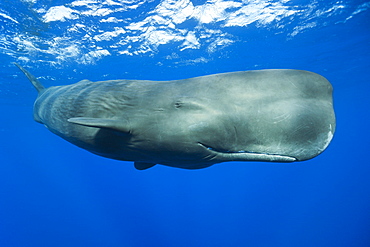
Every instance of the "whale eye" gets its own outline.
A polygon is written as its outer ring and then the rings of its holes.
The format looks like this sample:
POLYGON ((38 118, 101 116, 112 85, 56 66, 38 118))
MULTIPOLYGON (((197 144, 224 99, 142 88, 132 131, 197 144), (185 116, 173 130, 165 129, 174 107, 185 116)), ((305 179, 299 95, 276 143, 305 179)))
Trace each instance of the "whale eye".
POLYGON ((182 97, 177 99, 173 102, 173 106, 177 109, 182 108, 192 110, 199 110, 203 109, 203 107, 200 99, 191 97, 182 97))
POLYGON ((179 108, 183 106, 183 102, 179 101, 176 101, 174 104, 175 108, 179 108))

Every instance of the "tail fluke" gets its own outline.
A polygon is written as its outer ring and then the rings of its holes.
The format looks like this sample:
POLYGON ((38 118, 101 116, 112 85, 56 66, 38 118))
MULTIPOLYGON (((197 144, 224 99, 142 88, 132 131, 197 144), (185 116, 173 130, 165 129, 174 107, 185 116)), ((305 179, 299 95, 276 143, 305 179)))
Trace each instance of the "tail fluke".
POLYGON ((35 76, 34 76, 21 66, 19 64, 15 63, 14 63, 27 77, 31 82, 36 89, 37 89, 38 93, 40 93, 45 90, 45 87, 39 82, 35 76))

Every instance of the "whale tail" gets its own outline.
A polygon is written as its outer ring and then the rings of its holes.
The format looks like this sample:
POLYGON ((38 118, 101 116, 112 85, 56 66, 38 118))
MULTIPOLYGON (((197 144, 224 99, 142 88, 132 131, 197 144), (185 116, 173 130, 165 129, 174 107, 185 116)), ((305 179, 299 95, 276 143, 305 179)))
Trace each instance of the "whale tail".
POLYGON ((31 82, 38 92, 39 94, 43 92, 45 89, 45 87, 39 82, 35 76, 34 76, 24 68, 18 64, 16 63, 14 63, 27 77, 31 82))

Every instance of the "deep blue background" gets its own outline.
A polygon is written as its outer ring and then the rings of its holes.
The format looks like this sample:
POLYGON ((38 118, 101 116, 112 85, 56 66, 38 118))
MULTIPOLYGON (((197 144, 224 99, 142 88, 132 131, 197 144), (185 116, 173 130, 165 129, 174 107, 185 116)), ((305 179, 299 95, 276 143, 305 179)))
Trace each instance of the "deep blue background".
MULTIPOLYGON (((310 70, 326 77, 333 84, 337 128, 333 141, 324 153, 309 161, 288 164, 245 162, 222 163, 202 170, 183 170, 159 165, 144 171, 134 170, 132 162, 120 162, 98 157, 72 145, 53 134, 32 119, 32 105, 37 93, 25 78, 11 63, 17 60, 8 56, 2 56, 0 121, 0 246, 185 246, 321 246, 325 247, 370 246, 370 135, 369 98, 370 40, 370 14, 368 9, 345 22, 311 29, 290 39, 283 35, 275 34, 267 29, 261 30, 257 27, 239 28, 230 31, 246 42, 238 42, 214 54, 206 55, 211 61, 194 65, 175 65, 160 55, 169 53, 174 47, 166 46, 155 56, 144 55, 135 57, 108 57, 89 65, 75 65, 71 62, 60 69, 35 65, 31 72, 37 76, 48 76, 65 79, 57 82, 42 80, 47 85, 71 84, 81 79, 101 80, 106 78, 177 79, 213 73, 251 69, 274 68, 289 68, 310 70)), ((183 52, 183 60, 193 58, 198 51, 183 52)))

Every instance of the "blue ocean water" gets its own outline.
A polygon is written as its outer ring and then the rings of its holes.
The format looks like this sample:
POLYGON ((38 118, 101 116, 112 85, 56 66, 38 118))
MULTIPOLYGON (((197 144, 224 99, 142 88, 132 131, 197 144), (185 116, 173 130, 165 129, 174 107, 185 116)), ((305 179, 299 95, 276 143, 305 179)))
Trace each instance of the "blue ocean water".
POLYGON ((325 247, 370 246, 370 163, 368 159, 370 148, 369 84, 370 52, 370 2, 365 0, 244 0, 225 1, 221 0, 57 0, 2 0, 0 4, 0 220, 0 246, 12 247, 35 246, 155 246, 244 246, 325 247), (198 170, 184 170, 159 165, 144 171, 135 170, 132 162, 121 162, 100 157, 74 146, 48 131, 44 126, 33 121, 32 106, 37 93, 25 77, 12 63, 17 62, 28 69, 46 86, 71 84, 83 79, 95 81, 113 79, 140 79, 161 80, 180 79, 215 73, 268 68, 285 68, 309 70, 325 76, 333 85, 337 128, 333 141, 321 155, 309 161, 288 164, 255 162, 229 162, 198 170))

